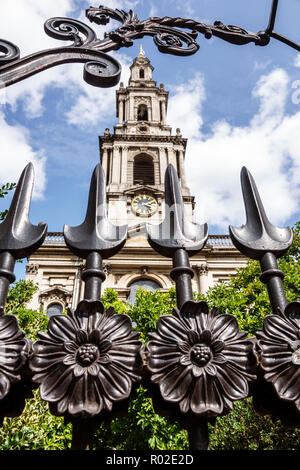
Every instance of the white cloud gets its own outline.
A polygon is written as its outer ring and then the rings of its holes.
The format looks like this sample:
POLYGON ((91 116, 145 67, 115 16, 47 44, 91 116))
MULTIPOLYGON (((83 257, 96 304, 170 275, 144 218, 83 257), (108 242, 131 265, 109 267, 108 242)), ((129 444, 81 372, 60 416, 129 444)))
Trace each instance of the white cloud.
POLYGON ((300 67, 300 54, 297 54, 294 60, 294 66, 296 67, 300 67))
MULTIPOLYGON (((86 85, 80 88, 81 91, 74 104, 65 114, 68 122, 70 124, 81 126, 95 126, 100 122, 106 122, 115 117, 116 111, 116 87, 105 89, 101 89, 86 85)), ((128 67, 131 65, 132 59, 123 54, 117 53, 110 53, 110 55, 117 59, 120 63, 122 68, 121 81, 127 84, 130 72, 128 67)), ((77 80, 83 79, 77 74, 75 80, 75 74, 73 74, 73 82, 75 86, 77 80)), ((76 86, 80 87, 79 82, 76 86)))
POLYGON ((224 120, 214 123, 208 136, 202 133, 204 91, 203 78, 198 75, 185 86, 178 87, 170 101, 170 111, 169 120, 174 125, 181 127, 183 135, 189 137, 186 160, 187 179, 192 192, 196 197, 196 218, 200 221, 207 221, 211 224, 218 225, 221 230, 227 229, 228 224, 241 225, 245 220, 239 176, 240 170, 244 165, 252 172, 257 184, 270 221, 275 224, 283 225, 288 218, 299 214, 300 178, 300 154, 299 145, 300 111, 290 116, 285 114, 285 106, 288 96, 289 77, 283 69, 278 69, 260 78, 253 92, 253 98, 259 100, 258 111, 246 126, 233 126, 224 120), (189 106, 191 111, 189 116, 189 106))
POLYGON ((187 83, 173 87, 169 84, 166 88, 170 90, 170 95, 171 97, 169 102, 168 117, 168 121, 172 127, 180 127, 183 133, 186 138, 194 138, 201 135, 201 127, 203 123, 202 112, 202 104, 205 99, 204 77, 201 73, 197 72, 194 77, 187 83))
POLYGON ((0 184, 4 184, 8 182, 17 182, 23 169, 29 162, 33 163, 35 171, 35 182, 33 196, 34 199, 39 199, 43 197, 43 192, 45 188, 46 181, 45 176, 45 158, 42 151, 36 153, 31 147, 29 141, 29 133, 27 129, 21 126, 11 126, 5 122, 3 113, 0 110, 0 138, 1 144, 0 167, 0 184))

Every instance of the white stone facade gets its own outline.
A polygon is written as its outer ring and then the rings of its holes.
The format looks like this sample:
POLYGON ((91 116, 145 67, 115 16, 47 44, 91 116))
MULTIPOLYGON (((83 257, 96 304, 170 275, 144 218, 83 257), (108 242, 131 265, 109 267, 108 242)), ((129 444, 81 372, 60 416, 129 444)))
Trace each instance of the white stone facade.
MULTIPOLYGON (((120 299, 127 300, 132 283, 139 280, 154 281, 161 290, 166 291, 174 285, 170 277, 172 261, 157 254, 148 244, 145 233, 145 223, 159 224, 164 217, 164 174, 169 163, 173 164, 181 182, 183 198, 187 217, 193 219, 194 200, 187 185, 185 173, 185 155, 187 140, 183 138, 179 128, 173 136, 172 129, 167 124, 168 93, 162 84, 158 88, 152 78, 153 67, 146 57, 137 57, 131 67, 131 76, 127 88, 122 83, 116 94, 116 112, 118 121, 112 133, 107 128, 103 136, 99 136, 100 156, 106 179, 108 211, 109 220, 116 225, 128 225, 129 231, 128 240, 120 253, 105 262, 106 279, 102 286, 117 289, 120 299), (138 213, 133 204, 134 197, 141 195, 155 201, 155 210, 146 214, 138 213)), ((66 246, 61 233, 49 233, 43 245, 28 261, 26 279, 39 283, 39 290, 28 307, 35 309, 45 309, 54 304, 75 308, 83 296, 83 283, 80 275, 85 262, 73 255, 66 246)), ((204 250, 190 260, 195 274, 191 284, 195 292, 204 292, 217 282, 227 280, 229 275, 234 275, 237 268, 246 266, 246 260, 232 245, 229 236, 211 236, 204 250)))

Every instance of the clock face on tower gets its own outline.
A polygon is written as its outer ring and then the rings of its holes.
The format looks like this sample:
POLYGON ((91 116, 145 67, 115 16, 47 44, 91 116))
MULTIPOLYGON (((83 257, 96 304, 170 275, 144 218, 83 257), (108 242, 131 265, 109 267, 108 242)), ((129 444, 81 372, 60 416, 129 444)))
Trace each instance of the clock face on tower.
POLYGON ((157 209, 157 202, 154 197, 149 195, 143 194, 144 195, 139 195, 135 197, 132 201, 132 208, 135 213, 141 216, 149 216, 153 214, 157 209))

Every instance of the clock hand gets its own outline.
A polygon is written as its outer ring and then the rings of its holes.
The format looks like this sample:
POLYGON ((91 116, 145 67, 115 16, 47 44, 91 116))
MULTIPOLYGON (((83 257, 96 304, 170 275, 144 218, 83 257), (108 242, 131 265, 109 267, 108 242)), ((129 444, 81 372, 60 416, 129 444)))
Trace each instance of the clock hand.
POLYGON ((143 205, 150 207, 152 207, 153 203, 154 202, 143 202, 143 205))

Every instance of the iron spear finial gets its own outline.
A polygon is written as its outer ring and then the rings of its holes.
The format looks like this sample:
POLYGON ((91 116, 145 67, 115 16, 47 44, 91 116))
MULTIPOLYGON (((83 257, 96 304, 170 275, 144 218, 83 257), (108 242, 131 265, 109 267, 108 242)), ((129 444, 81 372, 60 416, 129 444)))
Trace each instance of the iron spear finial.
POLYGON ((102 268, 102 260, 109 258, 121 250, 125 243, 127 238, 127 226, 115 226, 111 224, 107 217, 105 179, 102 167, 99 163, 95 168, 91 180, 88 204, 85 220, 82 224, 76 227, 64 226, 64 233, 65 241, 70 250, 79 257, 87 260, 85 269, 82 274, 82 278, 85 282, 85 288, 84 299, 90 301, 95 301, 99 300, 101 293, 101 287, 102 283, 106 278, 102 268))
POLYGON ((199 225, 189 221, 185 215, 184 206, 179 179, 174 166, 170 164, 167 168, 165 175, 165 220, 159 225, 153 225, 147 224, 147 232, 150 245, 159 253, 164 256, 172 258, 175 252, 179 249, 184 249, 190 255, 194 255, 203 249, 208 237, 208 224, 199 225))
POLYGON ((9 210, 5 219, 0 225, 0 252, 9 251, 15 259, 19 259, 27 257, 34 253, 43 242, 47 231, 47 225, 43 223, 36 226, 31 224, 29 220, 29 212, 32 193, 34 182, 34 168, 32 163, 29 163, 23 171, 17 185, 9 210))
POLYGON ((246 256, 259 261, 266 252, 271 252, 277 258, 281 257, 290 247, 293 242, 293 232, 291 228, 280 228, 273 225, 269 222, 253 177, 247 168, 243 167, 241 171, 241 184, 246 213, 246 224, 239 228, 229 227, 230 235, 233 242, 237 249, 246 256))
POLYGON ((260 280, 267 285, 268 292, 274 315, 284 311, 287 305, 287 301, 282 282, 284 275, 282 271, 278 269, 277 258, 281 257, 291 246, 293 242, 293 233, 291 228, 280 228, 275 226, 270 223, 267 217, 257 188, 254 180, 247 168, 243 167, 241 171, 241 183, 246 213, 246 224, 239 228, 229 227, 230 235, 233 243, 239 251, 249 258, 260 261, 262 273, 260 280))
POLYGON ((106 192, 104 173, 101 165, 99 163, 94 170, 91 180, 88 204, 85 220, 82 224, 76 227, 64 226, 64 235, 66 243, 70 250, 78 256, 85 259, 93 251, 97 252, 105 259, 109 258, 118 252, 122 248, 126 241, 127 235, 127 226, 116 226, 110 223, 107 217, 106 192))
POLYGON ((47 231, 47 224, 41 223, 37 226, 31 224, 29 220, 29 212, 32 193, 34 182, 34 169, 32 163, 29 163, 23 171, 19 180, 9 209, 6 218, 0 225, 0 312, 2 315, 7 295, 9 284, 15 280, 14 272, 15 260, 28 257, 38 249, 44 241, 47 231))
POLYGON ((194 271, 190 268, 189 255, 194 255, 202 250, 208 237, 208 224, 198 225, 187 220, 185 214, 181 188, 177 173, 173 165, 168 165, 165 175, 165 220, 159 225, 155 226, 147 224, 146 228, 148 236, 149 243, 155 251, 162 255, 173 259, 173 268, 170 275, 176 284, 177 305, 181 309, 185 303, 193 299, 191 279, 194 275, 194 271))

